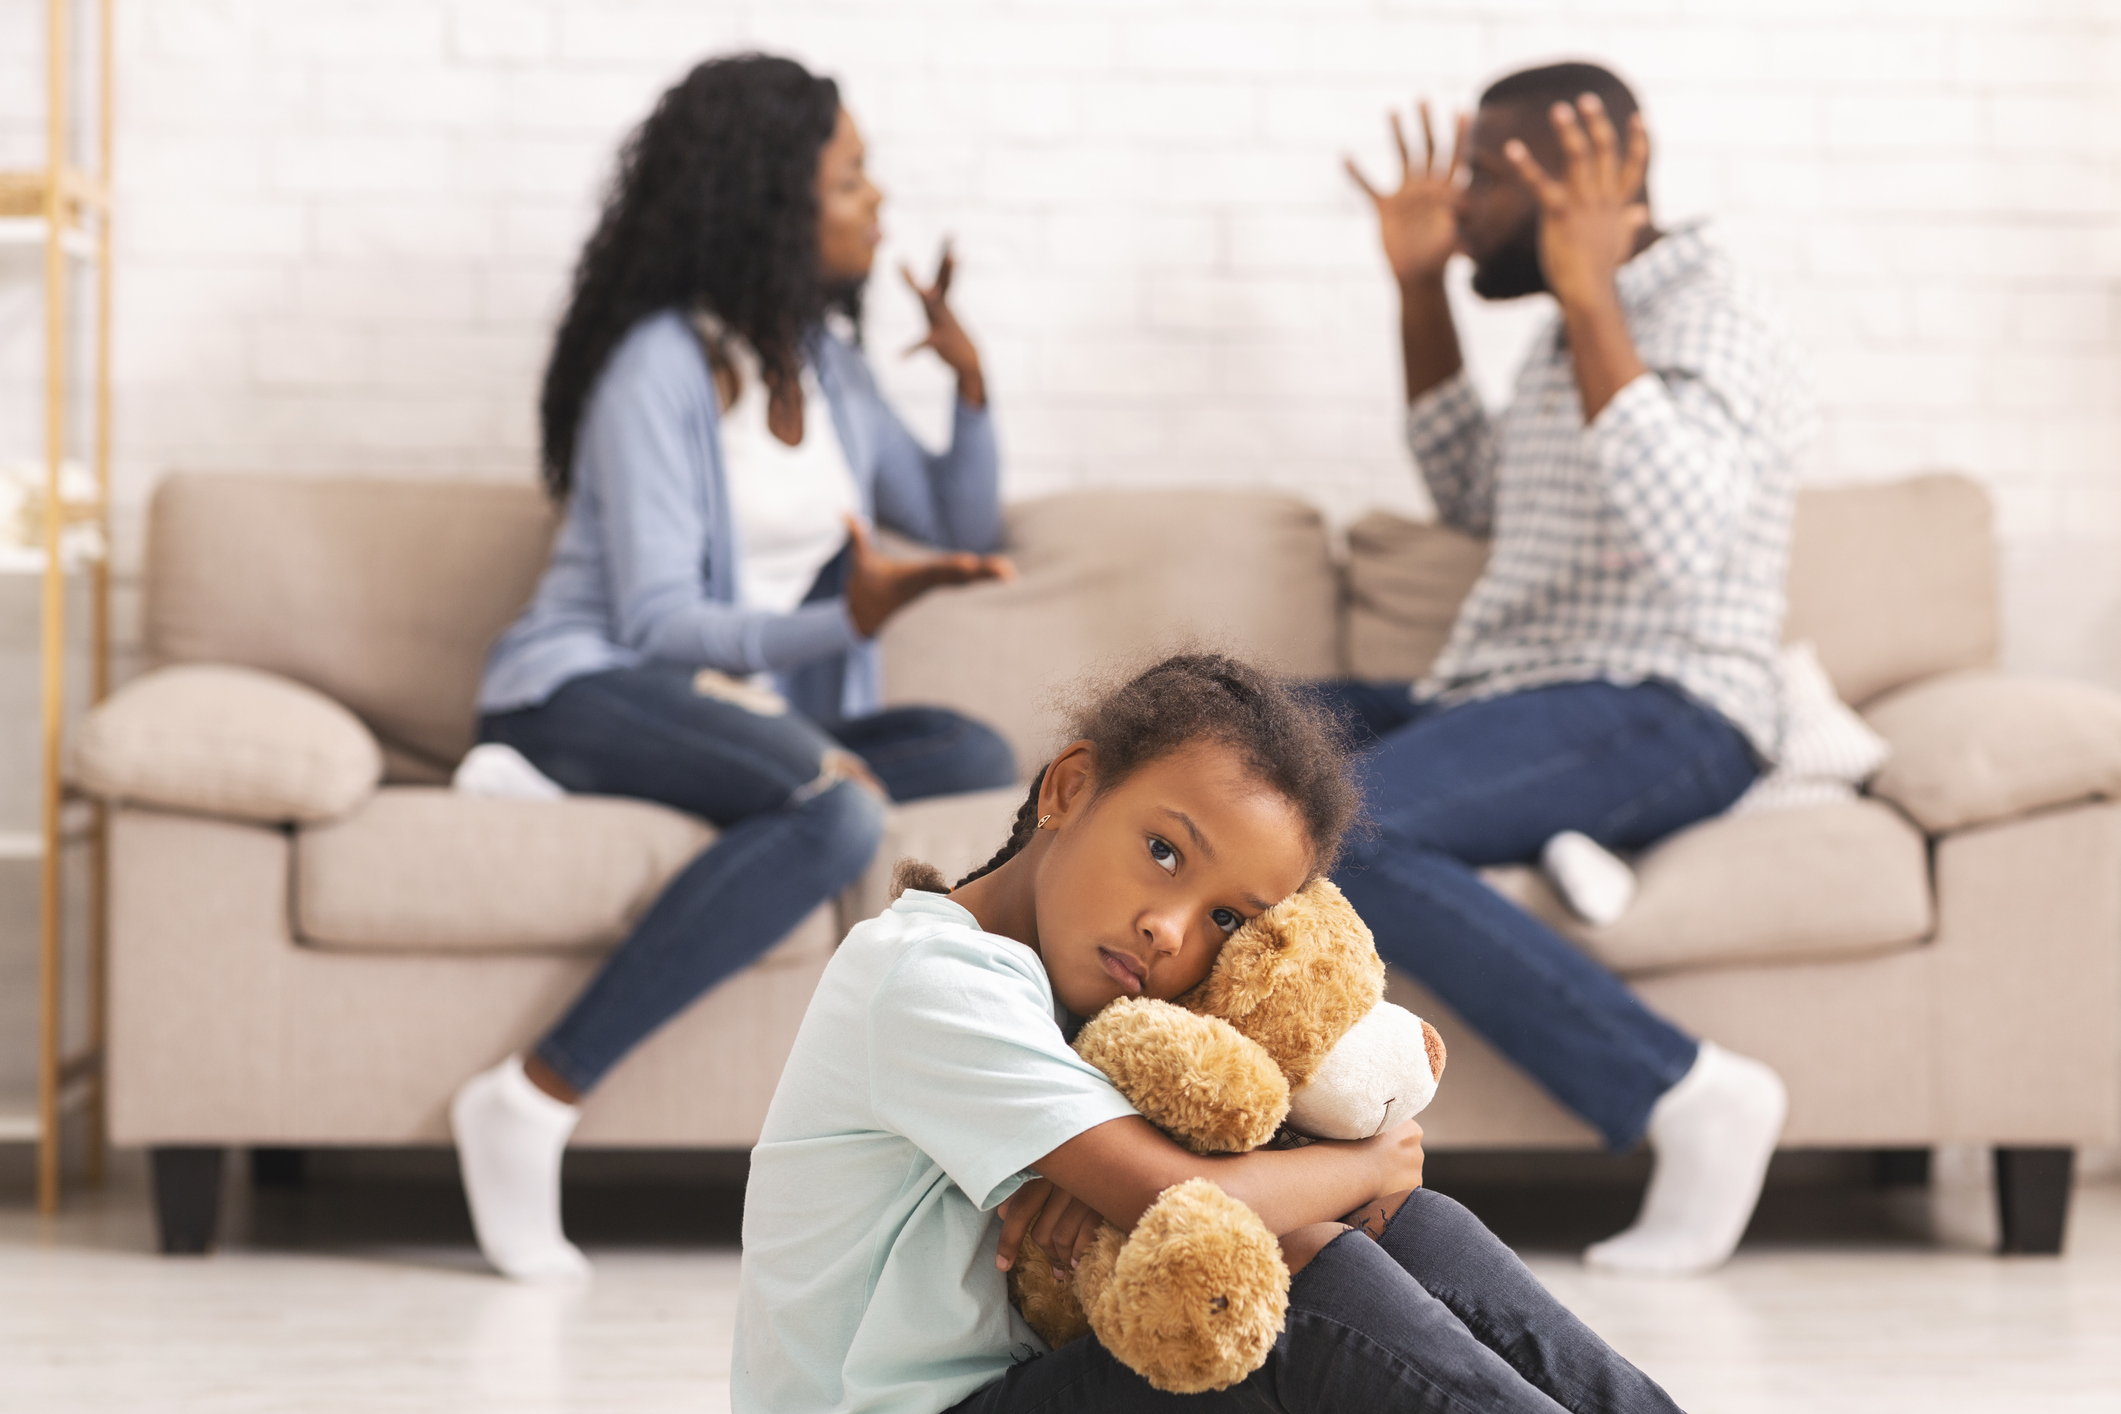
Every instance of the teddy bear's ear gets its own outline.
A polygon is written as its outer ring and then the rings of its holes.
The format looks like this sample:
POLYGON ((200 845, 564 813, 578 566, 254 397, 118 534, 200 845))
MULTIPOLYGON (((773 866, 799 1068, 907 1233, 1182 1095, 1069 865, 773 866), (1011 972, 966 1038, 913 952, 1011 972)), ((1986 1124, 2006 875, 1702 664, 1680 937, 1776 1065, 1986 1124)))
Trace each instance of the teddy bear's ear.
POLYGON ((1295 1086, 1304 1083, 1334 1044, 1383 997, 1384 969, 1367 926, 1331 881, 1320 878, 1246 924, 1225 945, 1207 980, 1178 1000, 1190 1010, 1224 1018, 1267 1050, 1295 1086))

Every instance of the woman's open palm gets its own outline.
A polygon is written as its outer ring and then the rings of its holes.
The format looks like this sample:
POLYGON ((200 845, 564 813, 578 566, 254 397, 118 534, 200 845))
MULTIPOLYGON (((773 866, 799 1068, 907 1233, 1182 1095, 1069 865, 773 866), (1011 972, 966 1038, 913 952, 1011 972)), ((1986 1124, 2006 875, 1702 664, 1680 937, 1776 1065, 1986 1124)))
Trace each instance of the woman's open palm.
POLYGON ((1014 566, 1006 557, 959 552, 917 559, 897 559, 883 555, 877 549, 865 524, 856 517, 847 517, 852 553, 845 593, 848 614, 863 637, 872 637, 895 612, 933 588, 1015 578, 1014 566))
POLYGON ((1424 142, 1424 160, 1418 168, 1413 162, 1398 112, 1391 113, 1390 124, 1403 171, 1398 189, 1386 193, 1372 186, 1351 157, 1344 160, 1347 171, 1372 201, 1378 217, 1381 242, 1390 268, 1400 281, 1439 276, 1458 246, 1454 205, 1460 165, 1468 143, 1469 119, 1459 114, 1452 150, 1440 167, 1428 104, 1424 100, 1418 107, 1424 142))

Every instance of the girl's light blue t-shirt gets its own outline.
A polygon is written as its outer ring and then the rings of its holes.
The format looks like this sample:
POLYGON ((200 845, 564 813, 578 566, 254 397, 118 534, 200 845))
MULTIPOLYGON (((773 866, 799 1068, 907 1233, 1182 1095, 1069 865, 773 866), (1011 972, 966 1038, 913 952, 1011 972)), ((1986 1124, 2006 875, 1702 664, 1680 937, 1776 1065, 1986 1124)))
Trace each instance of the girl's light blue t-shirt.
POLYGON ((1011 1307, 994 1256, 1001 1226, 994 1209, 1031 1176, 1026 1166, 1097 1124, 1136 1113, 1108 1080, 1069 1049, 1047 975, 1037 955, 1021 943, 981 931, 969 911, 940 895, 909 890, 891 909, 853 929, 828 965, 802 1023, 752 1158, 746 1201, 731 1397, 735 1414, 938 1414, 1044 1347, 1011 1307))

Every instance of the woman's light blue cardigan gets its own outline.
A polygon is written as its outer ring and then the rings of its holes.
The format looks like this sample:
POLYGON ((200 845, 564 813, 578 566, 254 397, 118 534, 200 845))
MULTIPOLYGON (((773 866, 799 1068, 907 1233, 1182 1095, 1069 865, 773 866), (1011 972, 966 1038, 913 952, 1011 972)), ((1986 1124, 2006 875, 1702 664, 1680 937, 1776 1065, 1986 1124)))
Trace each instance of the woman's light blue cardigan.
MULTIPOLYGON (((878 646, 856 633, 840 593, 848 555, 830 564, 804 604, 787 614, 742 607, 737 601, 737 548, 718 433, 719 403, 700 341, 682 313, 671 309, 641 320, 615 349, 590 393, 578 435, 567 513, 532 603, 491 649, 477 702, 483 714, 540 704, 570 678, 654 661, 739 674, 772 672, 795 708, 815 720, 829 721, 871 712, 882 704, 878 646)), ((930 455, 908 432, 884 399, 860 351, 821 329, 808 348, 866 513, 875 522, 936 546, 990 553, 999 545, 998 454, 990 414, 959 402, 949 451, 930 455)))

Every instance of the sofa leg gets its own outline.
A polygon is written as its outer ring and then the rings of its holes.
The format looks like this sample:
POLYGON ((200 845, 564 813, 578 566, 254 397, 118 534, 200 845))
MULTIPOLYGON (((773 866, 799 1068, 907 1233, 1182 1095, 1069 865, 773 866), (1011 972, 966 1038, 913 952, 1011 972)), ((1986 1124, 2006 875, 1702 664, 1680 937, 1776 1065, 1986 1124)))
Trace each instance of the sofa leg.
POLYGON ((253 1188, 269 1188, 290 1189, 302 1187, 306 1180, 306 1151, 298 1148, 274 1147, 254 1147, 249 1152, 250 1175, 253 1188))
POLYGON ((196 1255, 206 1253, 213 1246, 218 1222, 224 1150, 218 1147, 162 1146, 151 1150, 152 1179, 160 1249, 164 1255, 196 1255))
POLYGON ((1995 1148, 1994 1160, 2000 1234, 2000 1253, 2052 1255, 2061 1253, 2071 1191, 2074 1151, 2069 1148, 1995 1148))

